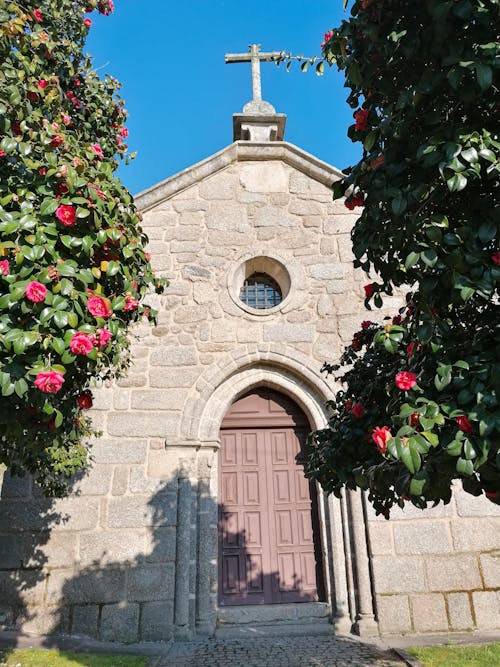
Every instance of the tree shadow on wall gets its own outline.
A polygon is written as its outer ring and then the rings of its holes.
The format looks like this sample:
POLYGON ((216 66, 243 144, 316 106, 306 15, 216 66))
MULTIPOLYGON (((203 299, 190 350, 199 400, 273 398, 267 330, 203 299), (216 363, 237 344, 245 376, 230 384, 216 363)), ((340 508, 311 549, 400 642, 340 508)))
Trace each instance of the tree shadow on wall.
MULTIPOLYGON (((48 572, 49 556, 44 548, 49 542, 52 529, 57 526, 64 527, 68 517, 57 506, 57 501, 42 497, 31 476, 21 478, 12 476, 6 471, 0 479, 0 628, 9 630, 22 627, 27 631, 38 631, 39 627, 36 614, 32 610, 44 601, 49 576, 48 572)), ((50 553, 55 564, 66 557, 67 542, 62 531, 61 538, 53 544, 50 553)), ((57 623, 59 614, 53 620, 57 623)))

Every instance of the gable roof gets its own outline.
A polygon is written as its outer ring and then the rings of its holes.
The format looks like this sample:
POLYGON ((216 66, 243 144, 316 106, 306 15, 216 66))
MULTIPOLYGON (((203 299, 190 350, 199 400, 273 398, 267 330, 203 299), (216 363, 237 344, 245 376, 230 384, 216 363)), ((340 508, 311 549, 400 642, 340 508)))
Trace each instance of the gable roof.
POLYGON ((292 144, 287 142, 271 142, 237 141, 218 152, 149 188, 135 196, 135 202, 139 209, 144 212, 163 201, 195 184, 205 178, 222 170, 234 162, 243 161, 258 161, 279 160, 291 166, 315 180, 329 187, 335 181, 344 176, 340 170, 322 161, 292 144))

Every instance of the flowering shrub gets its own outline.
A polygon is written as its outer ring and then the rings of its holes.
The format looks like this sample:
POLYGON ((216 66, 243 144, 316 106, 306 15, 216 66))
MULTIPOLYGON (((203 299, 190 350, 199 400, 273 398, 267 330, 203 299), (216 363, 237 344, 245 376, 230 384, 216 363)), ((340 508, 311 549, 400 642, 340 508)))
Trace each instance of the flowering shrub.
POLYGON ((107 379, 121 374, 127 368, 128 326, 144 315, 153 321, 155 313, 143 304, 148 292, 163 287, 153 274, 144 250, 145 238, 130 194, 113 174, 118 165, 117 158, 127 156, 125 110, 116 92, 120 84, 110 77, 101 80, 92 69, 90 59, 81 52, 92 21, 85 15, 96 9, 106 15, 113 12, 112 0, 39 0, 34 2, 2 3, 0 11, 0 381, 1 461, 15 474, 34 473, 45 494, 64 494, 66 478, 85 465, 88 456, 84 441, 92 426, 84 412, 93 405, 89 385, 94 378, 107 379))
POLYGON ((498 237, 500 189, 498 119, 500 86, 498 28, 500 20, 500 4, 478 0, 355 0, 349 20, 325 35, 322 58, 345 72, 354 121, 347 132, 350 138, 363 144, 363 157, 334 188, 334 197, 346 196, 346 207, 364 206, 352 232, 355 265, 367 271, 374 269, 379 279, 365 286, 365 305, 381 307, 383 294, 392 295, 394 287, 409 286, 404 309, 383 327, 365 321, 337 366, 325 365, 326 372, 341 372, 344 387, 331 404, 333 413, 327 428, 312 435, 308 474, 337 495, 343 486, 366 488, 377 512, 388 516, 392 504, 404 505, 405 499, 424 509, 429 501, 449 501, 453 479, 461 478, 466 491, 500 503, 499 449, 500 433, 500 342, 498 288, 500 276, 500 253, 498 237))

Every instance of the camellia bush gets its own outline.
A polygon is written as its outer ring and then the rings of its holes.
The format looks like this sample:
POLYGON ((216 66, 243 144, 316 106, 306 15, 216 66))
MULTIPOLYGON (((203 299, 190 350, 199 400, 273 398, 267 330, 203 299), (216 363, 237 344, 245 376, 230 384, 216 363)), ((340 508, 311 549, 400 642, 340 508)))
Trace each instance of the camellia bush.
POLYGON ((363 157, 334 188, 334 197, 344 197, 347 208, 361 212, 352 232, 355 265, 378 276, 365 286, 367 308, 383 306, 383 297, 406 285, 406 305, 382 326, 365 320, 338 365, 325 365, 325 371, 336 374, 343 386, 331 404, 332 414, 328 427, 313 434, 307 475, 318 480, 326 490, 339 495, 343 486, 366 489, 376 511, 388 517, 391 506, 409 501, 423 509, 431 502, 450 502, 452 482, 459 477, 466 491, 500 503, 500 336, 499 305, 500 251, 498 232, 500 217, 499 155, 500 69, 500 3, 486 0, 358 0, 352 5, 350 18, 324 36, 323 59, 344 72, 354 119, 347 135, 363 144, 363 157))
POLYGON ((120 157, 127 156, 126 110, 117 94, 119 83, 111 77, 99 79, 83 49, 93 9, 108 16, 114 9, 112 0, 28 0, 0 4, 0 383, 1 462, 15 475, 32 473, 46 495, 63 495, 68 477, 86 465, 88 454, 84 439, 93 432, 86 412, 92 405, 91 383, 121 375, 129 365, 127 328, 143 316, 154 320, 154 312, 144 302, 148 294, 163 287, 153 274, 145 248, 146 239, 130 194, 114 175, 120 157))

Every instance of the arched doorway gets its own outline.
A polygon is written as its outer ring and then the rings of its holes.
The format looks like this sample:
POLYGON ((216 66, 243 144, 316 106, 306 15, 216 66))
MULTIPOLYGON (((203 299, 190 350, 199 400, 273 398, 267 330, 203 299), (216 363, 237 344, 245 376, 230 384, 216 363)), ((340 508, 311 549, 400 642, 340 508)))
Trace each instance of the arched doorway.
POLYGON ((302 410, 289 398, 273 390, 263 387, 251 391, 234 402, 221 423, 219 466, 219 572, 218 605, 273 604, 324 600, 324 593, 316 493, 315 485, 303 478, 304 448, 310 425, 302 410))

